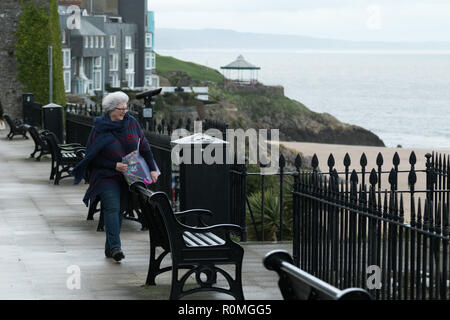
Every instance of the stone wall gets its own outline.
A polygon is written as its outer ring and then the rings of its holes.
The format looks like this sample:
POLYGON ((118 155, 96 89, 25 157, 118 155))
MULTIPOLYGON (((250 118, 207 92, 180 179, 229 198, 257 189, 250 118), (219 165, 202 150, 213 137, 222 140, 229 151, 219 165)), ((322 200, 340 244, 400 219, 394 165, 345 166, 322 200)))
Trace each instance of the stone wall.
POLYGON ((258 83, 251 85, 244 85, 233 81, 227 80, 225 86, 230 92, 243 93, 254 93, 263 95, 280 96, 284 96, 284 88, 281 86, 266 86, 258 82, 258 83))
MULTIPOLYGON (((14 33, 16 29, 19 18, 22 11, 21 0, 0 0, 0 40, 0 103, 3 107, 3 112, 10 115, 13 118, 22 118, 22 99, 23 87, 17 79, 17 63, 14 55, 15 39, 14 33)), ((48 0, 32 0, 33 3, 39 4, 44 3, 48 7, 48 0)))

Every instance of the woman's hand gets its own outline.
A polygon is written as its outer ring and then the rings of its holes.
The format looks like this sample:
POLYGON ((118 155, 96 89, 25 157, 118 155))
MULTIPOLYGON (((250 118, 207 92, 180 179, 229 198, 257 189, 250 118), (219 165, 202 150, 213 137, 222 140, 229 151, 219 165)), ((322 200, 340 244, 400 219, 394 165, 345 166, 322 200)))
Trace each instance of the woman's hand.
POLYGON ((116 170, 122 173, 123 173, 127 172, 128 166, 129 165, 119 162, 116 165, 116 170))
POLYGON ((150 172, 153 183, 156 183, 158 178, 158 175, 156 171, 152 171, 150 172))

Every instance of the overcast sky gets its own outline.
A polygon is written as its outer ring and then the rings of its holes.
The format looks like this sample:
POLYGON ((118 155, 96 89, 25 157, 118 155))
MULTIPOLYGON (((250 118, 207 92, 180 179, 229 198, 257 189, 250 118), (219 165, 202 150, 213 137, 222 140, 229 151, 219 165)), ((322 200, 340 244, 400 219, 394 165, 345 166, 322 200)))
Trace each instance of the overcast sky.
POLYGON ((450 41, 450 0, 330 0, 149 0, 149 10, 154 11, 156 28, 201 29, 209 28, 228 29, 243 32, 287 34, 292 34, 316 37, 353 40, 394 41, 450 41))

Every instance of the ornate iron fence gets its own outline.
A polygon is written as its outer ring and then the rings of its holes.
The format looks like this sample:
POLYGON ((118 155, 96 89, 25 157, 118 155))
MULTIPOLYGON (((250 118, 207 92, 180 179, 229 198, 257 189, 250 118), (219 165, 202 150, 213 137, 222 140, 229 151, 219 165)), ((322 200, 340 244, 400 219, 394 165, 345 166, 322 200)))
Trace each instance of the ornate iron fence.
POLYGON ((294 200, 294 225, 293 254, 296 265, 310 273, 340 288, 357 287, 367 288, 378 299, 448 299, 450 284, 448 243, 450 239, 449 234, 449 158, 441 155, 433 154, 426 154, 426 169, 416 170, 416 154, 412 152, 409 160, 410 170, 399 170, 400 159, 396 153, 393 159, 393 168, 389 171, 382 171, 383 159, 380 153, 377 159, 378 169, 366 170, 367 160, 364 155, 360 158, 361 170, 349 172, 350 158, 347 154, 344 160, 345 172, 337 172, 334 168, 334 159, 331 155, 328 161, 329 173, 319 173, 317 156, 312 159, 313 172, 300 172, 298 167, 293 190, 294 200), (400 173, 407 173, 408 190, 398 190, 400 173), (425 175, 425 188, 417 188, 419 173, 425 175), (382 189, 382 183, 384 175, 388 175, 388 188, 382 189))

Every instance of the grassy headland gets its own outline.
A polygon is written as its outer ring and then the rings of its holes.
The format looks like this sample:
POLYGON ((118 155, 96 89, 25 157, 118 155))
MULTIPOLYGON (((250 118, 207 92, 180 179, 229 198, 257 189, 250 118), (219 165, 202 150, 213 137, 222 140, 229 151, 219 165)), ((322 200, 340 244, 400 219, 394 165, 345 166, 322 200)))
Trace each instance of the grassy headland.
POLYGON ((200 84, 206 81, 209 81, 220 84, 223 83, 224 78, 222 74, 216 70, 197 64, 190 62, 182 61, 172 57, 168 56, 161 56, 156 53, 156 60, 157 70, 159 74, 166 78, 172 83, 176 83, 180 78, 180 72, 187 74, 192 80, 192 81, 200 84))

